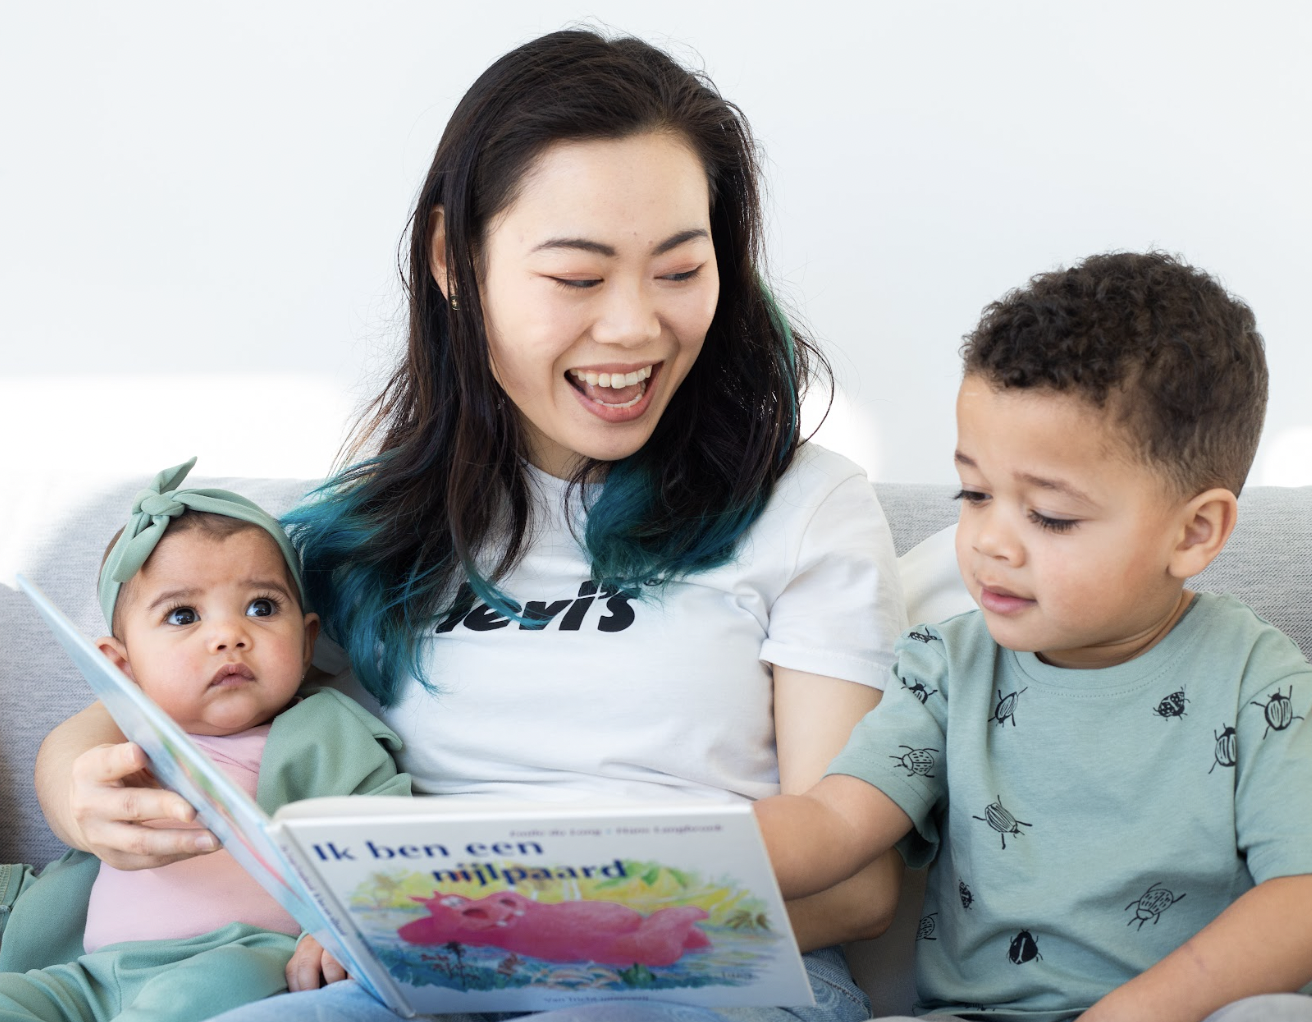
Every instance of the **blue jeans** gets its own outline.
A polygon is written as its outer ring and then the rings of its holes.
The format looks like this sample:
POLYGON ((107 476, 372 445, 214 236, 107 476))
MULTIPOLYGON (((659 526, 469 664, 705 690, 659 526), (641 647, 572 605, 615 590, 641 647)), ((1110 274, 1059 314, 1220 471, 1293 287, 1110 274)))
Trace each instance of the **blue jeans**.
MULTIPOLYGON (((533 1022, 856 1022, 870 1018, 870 1003, 853 981, 840 948, 831 947, 807 953, 804 958, 816 1003, 815 1007, 789 1008, 730 1008, 710 1009, 660 1002, 615 1001, 586 1004, 530 1016, 533 1022)), ((210 1022, 399 1022, 400 1017, 379 1003, 349 979, 315 991, 275 996, 226 1012, 210 1022)), ((444 1022, 494 1022, 527 1016, 507 1014, 437 1016, 444 1022)))
MULTIPOLYGON (((1235 1002, 1220 1009, 1207 1017, 1203 1022, 1312 1022, 1312 998, 1298 994, 1270 994, 1251 997, 1235 1002)), ((885 1016, 870 1022, 961 1022, 959 1016, 932 1015, 915 1018, 908 1016, 885 1016)))

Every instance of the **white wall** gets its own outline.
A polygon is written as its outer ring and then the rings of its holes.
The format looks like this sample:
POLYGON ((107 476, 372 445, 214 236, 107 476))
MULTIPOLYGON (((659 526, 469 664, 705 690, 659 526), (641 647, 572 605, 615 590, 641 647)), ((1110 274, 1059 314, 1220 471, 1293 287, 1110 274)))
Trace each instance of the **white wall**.
POLYGON ((1312 483, 1312 410, 1303 395, 1312 367, 1303 302, 1312 274, 1312 8, 1288 3, 906 3, 824 4, 520 0, 463 5, 440 2, 231 2, 219 4, 53 2, 5 5, 0 20, 0 431, 11 471, 59 459, 75 472, 149 473, 196 453, 203 473, 319 475, 327 468, 350 410, 371 393, 399 330, 395 256, 411 200, 451 106, 489 60, 523 40, 589 15, 704 63, 725 94, 744 107, 769 155, 772 270, 834 359, 843 392, 824 437, 883 479, 950 481, 957 346, 985 303, 1032 274, 1107 248, 1163 247, 1213 271, 1255 307, 1274 371, 1269 421, 1254 482, 1312 483))

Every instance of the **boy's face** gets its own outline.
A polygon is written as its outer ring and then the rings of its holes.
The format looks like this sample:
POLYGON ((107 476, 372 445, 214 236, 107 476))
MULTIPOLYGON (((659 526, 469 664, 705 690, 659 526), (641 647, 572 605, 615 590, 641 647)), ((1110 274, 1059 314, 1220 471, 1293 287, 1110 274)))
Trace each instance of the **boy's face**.
POLYGON ((1183 606, 1183 581, 1170 573, 1171 555, 1181 540, 1184 504, 1150 468, 1132 458, 1126 439, 1112 423, 1110 413, 1073 396, 1043 389, 995 389, 981 377, 967 376, 959 393, 957 465, 963 490, 956 546, 960 572, 995 641, 1009 649, 1040 653, 1047 662, 1066 667, 1102 668, 1132 658, 1165 634, 1183 606))
POLYGON ((300 612, 279 547, 263 529, 250 528, 220 539, 197 529, 164 536, 141 570, 122 591, 118 618, 120 638, 101 638, 99 648, 187 732, 208 735, 229 735, 268 721, 291 702, 308 667, 318 627, 318 616, 300 612))

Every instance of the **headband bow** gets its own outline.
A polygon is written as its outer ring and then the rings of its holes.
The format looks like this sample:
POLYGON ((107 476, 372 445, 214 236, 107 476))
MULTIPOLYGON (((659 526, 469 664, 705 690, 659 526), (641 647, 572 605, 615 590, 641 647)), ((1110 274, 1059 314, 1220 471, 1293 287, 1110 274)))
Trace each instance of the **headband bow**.
POLYGON ((248 522, 264 529, 277 542, 304 607, 305 597, 299 569, 299 558, 278 521, 247 498, 223 489, 178 489, 196 461, 194 457, 185 463, 157 473, 149 487, 138 492, 133 501, 130 518, 104 561, 98 583, 99 601, 107 623, 112 628, 113 612, 123 584, 130 580, 143 566, 162 538, 171 521, 189 510, 216 514, 248 522))

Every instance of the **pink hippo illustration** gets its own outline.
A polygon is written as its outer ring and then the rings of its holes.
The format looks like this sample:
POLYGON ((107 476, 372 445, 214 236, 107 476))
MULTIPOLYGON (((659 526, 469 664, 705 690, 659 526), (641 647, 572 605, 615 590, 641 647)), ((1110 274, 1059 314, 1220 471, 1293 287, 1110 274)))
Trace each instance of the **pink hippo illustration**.
POLYGON ((591 900, 541 904, 512 891, 473 900, 454 894, 412 899, 427 906, 431 916, 404 924, 397 932, 403 940, 417 944, 442 944, 453 941, 475 946, 490 946, 555 962, 589 961, 600 964, 666 966, 676 962, 685 951, 710 946, 709 938, 693 924, 708 917, 705 911, 692 905, 661 909, 647 916, 619 903, 591 900))

